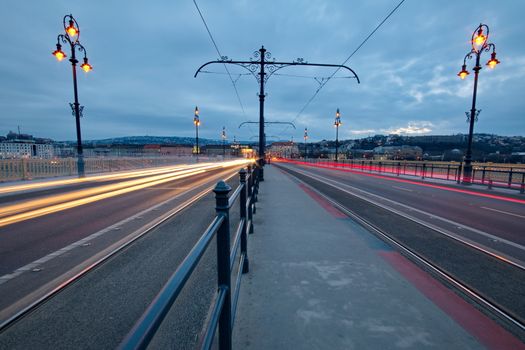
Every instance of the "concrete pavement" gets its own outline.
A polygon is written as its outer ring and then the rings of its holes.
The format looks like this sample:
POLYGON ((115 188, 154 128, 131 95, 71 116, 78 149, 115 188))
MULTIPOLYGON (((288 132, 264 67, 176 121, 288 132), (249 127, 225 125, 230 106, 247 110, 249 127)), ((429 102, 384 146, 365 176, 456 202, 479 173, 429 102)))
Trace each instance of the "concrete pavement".
POLYGON ((255 224, 257 231, 249 239, 250 273, 243 278, 234 332, 234 349, 442 349, 525 348, 524 344, 487 317, 335 208, 315 192, 271 166, 266 166, 265 180, 261 187, 255 224))

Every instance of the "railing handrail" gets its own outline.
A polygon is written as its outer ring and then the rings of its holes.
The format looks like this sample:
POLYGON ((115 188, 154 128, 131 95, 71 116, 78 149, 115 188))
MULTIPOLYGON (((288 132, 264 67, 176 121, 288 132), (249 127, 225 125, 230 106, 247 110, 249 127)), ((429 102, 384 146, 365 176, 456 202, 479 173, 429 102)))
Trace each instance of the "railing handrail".
POLYGON ((242 274, 248 272, 249 266, 247 255, 247 234, 253 232, 251 218, 255 204, 258 191, 258 168, 254 169, 253 174, 249 165, 247 173, 244 168, 239 172, 240 178, 240 184, 230 197, 227 197, 231 189, 225 182, 221 181, 217 184, 214 190, 216 197, 216 215, 209 226, 148 307, 121 343, 118 349, 145 349, 154 336, 159 327, 204 254, 213 238, 217 236, 217 255, 218 285, 217 294, 213 304, 213 310, 201 344, 203 349, 209 349, 213 343, 217 325, 219 325, 219 349, 224 350, 231 350, 231 336, 236 308, 239 294, 240 284, 242 274), (237 199, 240 199, 241 212, 238 226, 235 231, 233 247, 230 247, 230 229, 229 210, 237 199), (232 305, 232 294, 230 277, 234 264, 234 260, 240 244, 241 250, 239 266, 232 305))
POLYGON ((335 161, 328 159, 302 158, 297 160, 298 162, 315 163, 323 167, 348 168, 362 171, 384 173, 390 173, 399 176, 403 175, 412 176, 417 176, 423 179, 428 178, 433 178, 441 180, 454 181, 458 183, 462 183, 487 185, 490 190, 493 187, 500 187, 519 190, 521 193, 525 193, 525 167, 518 164, 501 165, 473 163, 472 174, 467 178, 463 172, 463 163, 451 162, 391 160, 352 159, 335 161))

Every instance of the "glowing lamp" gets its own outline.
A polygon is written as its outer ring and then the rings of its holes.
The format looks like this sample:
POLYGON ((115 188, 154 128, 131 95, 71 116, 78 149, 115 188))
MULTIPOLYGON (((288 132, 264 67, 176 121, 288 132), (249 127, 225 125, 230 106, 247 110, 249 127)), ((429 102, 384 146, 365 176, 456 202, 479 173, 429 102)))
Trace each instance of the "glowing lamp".
POLYGON ((466 65, 465 64, 462 66, 462 70, 457 74, 462 80, 466 78, 465 77, 469 75, 469 73, 466 69, 466 65))
POLYGON ((475 45, 479 46, 483 45, 487 38, 483 33, 483 31, 480 27, 476 36, 473 40, 475 45))
POLYGON ((199 114, 199 110, 197 106, 195 108, 195 116, 198 116, 199 114))
POLYGON ((56 57, 56 59, 59 61, 63 60, 66 56, 67 57, 65 53, 61 50, 61 45, 59 44, 57 44, 57 49, 51 53, 56 57))
POLYGON ((69 21, 69 25, 66 29, 67 34, 71 37, 78 35, 78 30, 74 25, 73 19, 69 21))
POLYGON ((496 65, 500 63, 500 61, 496 58, 496 54, 497 53, 493 52, 490 59, 487 63, 486 65, 490 67, 488 68, 494 69, 496 65))
POLYGON ((84 63, 80 66, 86 73, 92 70, 94 68, 88 63, 88 59, 86 58, 84 58, 84 63))

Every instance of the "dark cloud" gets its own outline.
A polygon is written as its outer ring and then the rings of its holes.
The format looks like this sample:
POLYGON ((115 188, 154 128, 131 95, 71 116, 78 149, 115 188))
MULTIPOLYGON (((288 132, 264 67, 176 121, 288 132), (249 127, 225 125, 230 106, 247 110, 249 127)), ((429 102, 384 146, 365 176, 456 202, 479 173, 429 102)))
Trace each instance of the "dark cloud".
MULTIPOLYGON (((191 1, 158 1, 154 2, 126 1, 69 3, 65 1, 27 2, 11 2, 3 4, 0 16, 0 37, 2 41, 0 60, 0 134, 21 127, 24 132, 56 139, 74 139, 74 121, 68 104, 72 99, 71 71, 68 62, 57 63, 51 55, 64 14, 72 13, 80 23, 82 40, 95 70, 88 75, 79 74, 80 103, 86 106, 82 122, 84 138, 89 139, 131 135, 193 136, 193 109, 197 104, 201 111, 201 136, 218 139, 222 127, 226 126, 229 137, 247 139, 257 133, 257 126, 237 128, 242 121, 258 119, 257 82, 240 68, 231 68, 244 109, 243 113, 227 74, 203 74, 194 80, 193 74, 200 65, 218 57, 191 1)), ((343 124, 340 135, 351 138, 392 131, 440 134, 467 132, 464 112, 471 106, 472 76, 461 82, 456 76, 469 45, 470 34, 480 22, 489 24, 501 63, 494 72, 484 68, 480 75, 478 108, 483 109, 475 131, 512 135, 525 133, 522 92, 525 75, 525 47, 514 41, 522 34, 520 14, 525 11, 525 3, 511 0, 501 0, 496 6, 488 0, 456 2, 430 1, 407 1, 348 63, 358 74, 362 82, 359 86, 342 71, 325 86, 301 115, 297 114, 319 86, 315 80, 288 75, 327 77, 333 70, 301 67, 284 69, 270 79, 267 88, 266 116, 268 120, 294 120, 298 129, 270 126, 266 134, 301 140, 304 127, 308 127, 311 140, 333 138, 333 119, 336 107, 341 109, 343 124)), ((341 63, 398 2, 397 0, 353 1, 267 1, 237 0, 200 1, 199 5, 223 55, 245 60, 264 43, 276 59, 290 61, 302 56, 309 62, 341 63)), ((223 66, 215 65, 209 71, 225 73, 223 66)))

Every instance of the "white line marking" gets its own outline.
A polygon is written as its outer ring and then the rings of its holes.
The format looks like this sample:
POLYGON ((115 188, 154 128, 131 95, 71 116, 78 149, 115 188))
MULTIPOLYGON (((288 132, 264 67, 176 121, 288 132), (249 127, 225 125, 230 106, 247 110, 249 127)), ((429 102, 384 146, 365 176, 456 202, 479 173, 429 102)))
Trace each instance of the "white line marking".
POLYGON ((517 214, 504 211, 492 208, 482 206, 481 208, 487 210, 493 211, 496 212, 513 216, 525 219, 525 216, 517 214))
POLYGON ((410 192, 413 192, 413 190, 401 187, 395 186, 391 186, 394 188, 410 192))
MULTIPOLYGON (((6 275, 0 276, 0 285, 18 276, 39 266, 48 261, 84 244, 112 230, 120 230, 121 226, 133 220, 137 217, 142 216, 147 213, 154 210, 159 210, 158 208, 190 192, 193 188, 187 189, 189 190, 184 191, 169 199, 154 206, 144 210, 134 215, 90 235, 70 244, 67 246, 60 249, 17 269, 11 273, 6 275)), ((197 194, 188 201, 184 202, 183 204, 192 200, 201 194, 197 194)), ((218 174, 215 178, 221 177, 218 174)), ((195 188, 201 187, 199 185, 195 188)))

